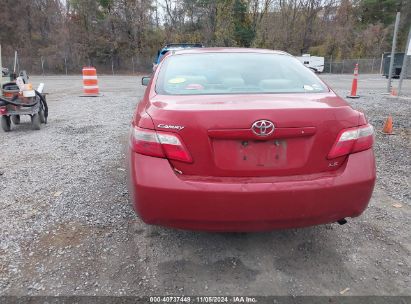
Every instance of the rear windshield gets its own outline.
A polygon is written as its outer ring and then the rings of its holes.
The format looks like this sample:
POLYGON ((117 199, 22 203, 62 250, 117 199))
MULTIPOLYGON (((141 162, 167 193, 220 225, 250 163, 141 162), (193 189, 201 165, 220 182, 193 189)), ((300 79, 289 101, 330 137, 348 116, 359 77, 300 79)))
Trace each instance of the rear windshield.
POLYGON ((196 95, 219 94, 276 93, 315 93, 328 91, 327 89, 315 74, 292 56, 272 54, 246 53, 205 53, 201 54, 187 54, 171 56, 165 59, 160 71, 156 84, 156 93, 167 95, 196 95))

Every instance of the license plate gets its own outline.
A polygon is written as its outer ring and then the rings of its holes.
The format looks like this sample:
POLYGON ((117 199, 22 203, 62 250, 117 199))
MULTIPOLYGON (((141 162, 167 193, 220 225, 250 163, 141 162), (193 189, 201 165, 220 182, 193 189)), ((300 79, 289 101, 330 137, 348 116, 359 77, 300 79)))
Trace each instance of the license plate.
POLYGON ((284 140, 255 141, 250 141, 244 140, 242 141, 238 141, 238 162, 243 164, 243 166, 248 167, 264 167, 266 168, 281 167, 285 165, 287 160, 287 142, 284 140))
POLYGON ((278 169, 284 168, 289 166, 287 158, 288 158, 287 152, 288 146, 288 140, 282 139, 262 141, 252 140, 222 140, 213 140, 213 153, 216 166, 221 169, 233 171, 239 171, 244 170, 246 171, 278 169))

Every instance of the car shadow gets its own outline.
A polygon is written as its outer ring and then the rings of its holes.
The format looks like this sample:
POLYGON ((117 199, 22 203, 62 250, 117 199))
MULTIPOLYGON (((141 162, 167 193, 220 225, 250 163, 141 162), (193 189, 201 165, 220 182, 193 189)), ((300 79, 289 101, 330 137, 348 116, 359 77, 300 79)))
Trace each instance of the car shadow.
POLYGON ((159 227, 148 226, 145 235, 149 243, 149 250, 145 259, 156 274, 156 279, 160 285, 167 289, 183 288, 192 292, 199 291, 197 282, 203 282, 210 291, 218 292, 221 286, 229 287, 244 286, 261 294, 268 294, 278 288, 277 292, 280 293, 293 288, 298 289, 297 282, 309 283, 315 278, 318 291, 326 290, 331 283, 336 284, 340 279, 350 280, 350 273, 345 270, 344 261, 349 250, 345 250, 337 234, 340 227, 334 224, 328 224, 314 227, 255 233, 214 233, 177 230, 159 227), (328 271, 328 276, 322 276, 324 271, 328 271))

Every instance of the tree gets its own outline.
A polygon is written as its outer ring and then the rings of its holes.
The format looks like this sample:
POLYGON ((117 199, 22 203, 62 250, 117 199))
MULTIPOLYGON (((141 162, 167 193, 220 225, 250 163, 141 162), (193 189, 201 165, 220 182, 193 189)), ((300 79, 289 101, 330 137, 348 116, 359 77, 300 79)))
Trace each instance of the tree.
POLYGON ((361 0, 359 7, 361 22, 364 24, 372 24, 381 23, 386 26, 391 25, 394 21, 396 12, 400 10, 402 5, 403 0, 361 0))
MULTIPOLYGON (((208 46, 243 47, 251 46, 284 50, 297 56, 303 52, 325 56, 332 56, 337 59, 348 58, 375 57, 388 50, 392 39, 393 26, 396 10, 401 11, 401 18, 398 45, 403 50, 411 21, 411 1, 403 0, 64 0, 3 0, 0 12, 0 42, 2 46, 3 56, 12 58, 14 51, 18 49, 21 67, 31 71, 39 72, 41 56, 45 60, 46 68, 59 73, 66 67, 71 71, 79 71, 82 65, 89 64, 99 65, 99 71, 106 72, 111 71, 111 64, 115 65, 116 69, 127 68, 134 62, 141 69, 149 68, 157 50, 167 42, 202 42, 208 46)), ((10 67, 12 60, 8 59, 3 61, 10 67)))
POLYGON ((232 8, 233 14, 234 30, 233 35, 237 45, 243 47, 250 47, 255 37, 255 33, 247 9, 247 3, 243 0, 234 0, 232 8))

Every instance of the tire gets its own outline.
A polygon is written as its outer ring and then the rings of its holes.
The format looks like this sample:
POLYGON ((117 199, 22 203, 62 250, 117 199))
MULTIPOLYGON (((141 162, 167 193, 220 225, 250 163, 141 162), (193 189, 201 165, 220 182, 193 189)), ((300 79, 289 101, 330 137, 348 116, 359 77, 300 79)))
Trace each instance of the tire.
POLYGON ((40 120, 40 122, 44 124, 45 122, 45 117, 44 110, 40 110, 38 114, 39 114, 40 120))
POLYGON ((19 125, 20 123, 20 115, 14 115, 12 116, 11 117, 11 121, 14 123, 12 124, 19 125))
POLYGON ((38 114, 33 114, 31 118, 32 125, 32 129, 35 130, 40 130, 41 126, 40 115, 38 114))
POLYGON ((2 116, 1 119, 1 126, 4 131, 4 132, 8 132, 11 131, 11 121, 9 116, 2 116))
MULTIPOLYGON (((40 113, 41 123, 45 124, 47 123, 47 119, 45 115, 45 107, 43 103, 40 108, 39 115, 40 113)), ((46 103, 46 95, 42 94, 43 100, 44 98, 44 103, 46 103)))

